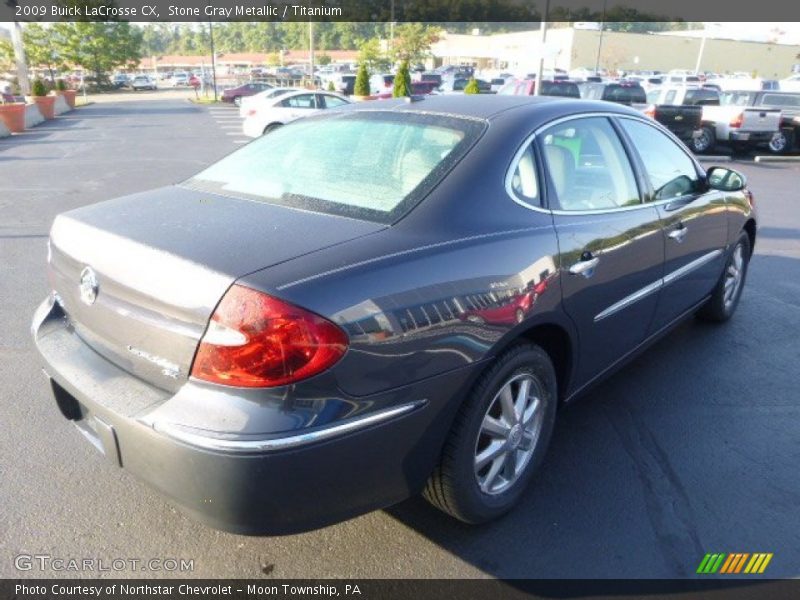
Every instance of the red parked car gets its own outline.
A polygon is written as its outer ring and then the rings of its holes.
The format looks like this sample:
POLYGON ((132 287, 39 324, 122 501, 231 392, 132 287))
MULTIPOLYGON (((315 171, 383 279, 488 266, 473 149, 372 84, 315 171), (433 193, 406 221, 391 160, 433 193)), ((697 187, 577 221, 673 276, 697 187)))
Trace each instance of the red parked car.
POLYGON ((267 83, 259 82, 251 82, 232 88, 225 89, 222 94, 221 99, 224 102, 231 102, 238 106, 241 104, 241 99, 244 97, 252 96, 266 90, 274 88, 274 86, 267 83))

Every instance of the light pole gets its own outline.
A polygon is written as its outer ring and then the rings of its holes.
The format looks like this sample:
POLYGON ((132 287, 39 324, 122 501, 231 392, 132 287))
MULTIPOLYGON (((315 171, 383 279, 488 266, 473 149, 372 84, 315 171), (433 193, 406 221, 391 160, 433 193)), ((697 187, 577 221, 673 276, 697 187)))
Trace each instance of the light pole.
POLYGON ((313 21, 309 21, 309 74, 311 82, 312 87, 315 87, 314 70, 315 59, 314 50, 314 30, 313 21))
POLYGON ((606 15, 607 0, 603 0, 603 4, 601 21, 600 28, 600 34, 597 53, 596 60, 595 71, 595 75, 597 75, 599 70, 599 65, 601 53, 603 38, 604 30, 604 26, 606 15))
POLYGON ((541 24, 540 51, 536 79, 534 83, 534 95, 538 96, 541 92, 541 83, 543 79, 547 27, 547 21, 549 13, 549 4, 550 0, 546 0, 543 20, 541 24))
MULTIPOLYGON (((15 60, 20 91, 23 96, 30 95, 30 83, 28 75, 26 58, 24 49, 23 38, 23 31, 20 22, 15 22, 11 30, 12 42, 14 50, 15 60)), ((12 6, 17 4, 13 2, 12 6)))
POLYGON ((209 20, 209 30, 210 44, 211 56, 212 78, 212 83, 214 95, 214 102, 218 101, 217 92, 216 67, 215 49, 213 31, 213 22, 209 20))
POLYGON ((703 34, 700 47, 698 54, 696 63, 695 68, 695 75, 699 73, 700 67, 704 52, 706 44, 707 38, 707 31, 704 25, 703 34))

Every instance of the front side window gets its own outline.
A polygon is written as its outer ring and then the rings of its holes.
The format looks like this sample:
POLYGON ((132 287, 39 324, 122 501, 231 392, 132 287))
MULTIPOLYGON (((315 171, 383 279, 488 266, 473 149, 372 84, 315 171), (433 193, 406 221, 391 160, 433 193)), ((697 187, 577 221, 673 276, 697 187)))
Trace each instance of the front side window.
POLYGON ((694 163, 678 145, 657 129, 640 121, 620 118, 620 122, 631 140, 642 161, 655 193, 654 200, 664 200, 699 193, 701 186, 700 178, 694 163))
POLYGON ((602 117, 592 117, 572 120, 550 127, 541 136, 541 149, 555 196, 550 202, 550 208, 567 211, 604 210, 639 204, 640 198, 633 171, 620 139, 608 120, 602 117))
POLYGON ((341 215, 387 223, 393 222, 415 205, 464 154, 485 128, 485 123, 477 120, 416 114, 412 115, 381 111, 357 113, 334 111, 325 118, 304 119, 280 128, 258 139, 229 155, 183 184, 190 188, 310 211, 341 215))

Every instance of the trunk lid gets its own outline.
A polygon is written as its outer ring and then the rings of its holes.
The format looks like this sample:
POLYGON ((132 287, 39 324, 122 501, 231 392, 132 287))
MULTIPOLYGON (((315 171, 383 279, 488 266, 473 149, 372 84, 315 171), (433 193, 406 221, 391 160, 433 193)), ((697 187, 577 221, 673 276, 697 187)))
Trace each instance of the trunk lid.
POLYGON ((97 352, 129 372, 165 390, 176 391, 187 378, 198 342, 217 303, 231 284, 243 275, 380 230, 386 225, 234 198, 177 187, 169 187, 81 208, 59 215, 52 226, 49 250, 49 279, 76 332, 97 352))

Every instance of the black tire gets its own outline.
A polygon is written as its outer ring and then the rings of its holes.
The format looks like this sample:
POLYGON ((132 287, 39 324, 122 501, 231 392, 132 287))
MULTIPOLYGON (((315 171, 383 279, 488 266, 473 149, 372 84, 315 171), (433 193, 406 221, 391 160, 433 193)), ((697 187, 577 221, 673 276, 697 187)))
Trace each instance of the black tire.
MULTIPOLYGON (((536 345, 523 344, 511 348, 499 357, 491 368, 477 380, 459 411, 445 443, 440 461, 427 483, 423 496, 437 508, 464 522, 475 524, 493 520, 508 512, 520 498, 542 460, 550 441, 555 420, 558 396, 556 374, 551 360, 547 353, 536 345), (541 410, 534 408, 530 422, 536 421, 538 435, 530 437, 532 452, 519 468, 518 474, 506 482, 507 488, 488 492, 481 489, 479 482, 480 470, 476 469, 476 458, 484 436, 482 426, 485 417, 490 414, 503 387, 520 378, 536 381, 535 398, 541 396, 541 410)), ((524 448, 514 445, 512 450, 515 461, 524 448)), ((491 472, 494 461, 486 464, 491 472)), ((506 472, 503 466, 502 481, 506 472)))
POLYGON ((781 155, 786 154, 792 150, 794 146, 794 130, 790 128, 783 128, 777 132, 769 142, 768 147, 771 153, 781 155))
POLYGON ((701 135, 696 138, 692 138, 690 145, 692 150, 697 154, 703 154, 712 151, 716 144, 716 138, 715 129, 710 126, 703 126, 701 129, 701 135))
POLYGON ((275 130, 281 127, 283 125, 280 123, 271 123, 265 127, 264 132, 263 130, 263 135, 266 135, 275 130))
POLYGON ((751 250, 750 239, 747 233, 743 231, 729 253, 721 276, 709 300, 702 306, 696 315, 701 319, 714 322, 724 322, 732 317, 738 305, 746 279, 751 250), (735 269, 736 255, 741 250, 741 265, 738 269, 740 277, 737 284, 730 284, 731 268, 735 269), (729 285, 736 285, 731 296, 727 294, 729 285))

